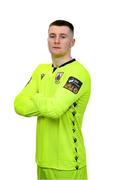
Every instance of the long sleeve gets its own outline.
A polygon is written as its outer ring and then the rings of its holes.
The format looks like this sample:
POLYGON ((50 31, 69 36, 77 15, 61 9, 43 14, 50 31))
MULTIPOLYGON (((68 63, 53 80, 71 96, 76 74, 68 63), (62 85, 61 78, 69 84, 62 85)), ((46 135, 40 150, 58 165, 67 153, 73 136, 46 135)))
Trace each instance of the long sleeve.
POLYGON ((30 80, 20 93, 15 97, 14 104, 14 108, 17 114, 24 116, 30 117, 31 116, 37 116, 39 115, 38 110, 36 105, 31 99, 32 96, 37 93, 38 89, 38 81, 37 76, 38 78, 37 72, 39 68, 42 68, 42 65, 39 65, 33 73, 31 78, 30 79, 30 80))
POLYGON ((31 81, 22 91, 18 96, 16 96, 14 103, 14 108, 17 114, 18 113, 20 115, 27 116, 31 116, 38 115, 37 107, 35 103, 34 105, 34 102, 30 99, 32 95, 33 96, 36 92, 35 89, 32 88, 34 88, 33 83, 34 80, 31 80, 31 81))

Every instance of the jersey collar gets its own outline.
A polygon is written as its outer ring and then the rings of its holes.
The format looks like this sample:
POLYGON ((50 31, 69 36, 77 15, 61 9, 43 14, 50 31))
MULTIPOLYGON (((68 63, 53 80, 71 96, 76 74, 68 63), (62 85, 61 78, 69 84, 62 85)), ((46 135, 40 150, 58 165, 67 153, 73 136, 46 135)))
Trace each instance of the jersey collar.
POLYGON ((58 67, 54 67, 53 63, 52 65, 53 69, 53 72, 58 68, 62 67, 75 61, 77 60, 73 59, 69 61, 62 64, 58 67))

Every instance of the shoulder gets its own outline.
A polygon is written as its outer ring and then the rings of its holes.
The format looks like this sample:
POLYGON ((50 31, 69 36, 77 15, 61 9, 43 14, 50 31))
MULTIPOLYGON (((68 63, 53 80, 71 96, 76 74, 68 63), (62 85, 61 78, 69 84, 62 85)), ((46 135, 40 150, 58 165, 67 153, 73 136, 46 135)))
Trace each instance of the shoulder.
POLYGON ((82 71, 87 74, 89 74, 88 69, 82 64, 77 60, 76 59, 76 64, 75 64, 78 69, 78 70, 82 71))
POLYGON ((34 72, 44 70, 50 67, 52 65, 50 64, 39 64, 36 68, 34 72))
POLYGON ((83 86, 84 89, 89 90, 90 90, 91 86, 91 79, 90 74, 87 68, 82 64, 78 61, 76 61, 77 76, 78 79, 82 82, 83 86))
POLYGON ((35 69, 33 72, 32 76, 37 75, 35 74, 43 73, 41 72, 45 71, 51 67, 52 66, 49 62, 49 64, 39 64, 35 69))
POLYGON ((71 69, 76 75, 82 79, 90 79, 90 74, 87 68, 77 60, 76 60, 72 67, 71 68, 73 69, 71 69))

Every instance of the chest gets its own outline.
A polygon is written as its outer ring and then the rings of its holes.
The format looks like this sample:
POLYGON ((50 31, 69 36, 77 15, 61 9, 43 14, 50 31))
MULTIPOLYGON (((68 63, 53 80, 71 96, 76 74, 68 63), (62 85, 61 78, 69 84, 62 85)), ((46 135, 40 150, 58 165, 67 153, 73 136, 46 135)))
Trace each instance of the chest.
POLYGON ((58 88, 62 86, 63 82, 64 82, 65 76, 66 73, 62 71, 59 69, 53 72, 52 73, 52 69, 50 69, 46 71, 43 70, 40 74, 39 76, 38 85, 39 91, 43 93, 43 94, 47 96, 51 96, 56 92, 58 88))

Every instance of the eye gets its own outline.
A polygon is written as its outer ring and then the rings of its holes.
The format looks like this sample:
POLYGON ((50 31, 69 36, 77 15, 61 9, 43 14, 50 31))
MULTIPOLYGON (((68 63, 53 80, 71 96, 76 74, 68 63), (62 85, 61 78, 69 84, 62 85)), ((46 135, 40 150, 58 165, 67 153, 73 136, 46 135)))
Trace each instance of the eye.
POLYGON ((67 38, 66 37, 66 35, 61 35, 60 37, 63 39, 67 38))
POLYGON ((63 36, 62 36, 63 39, 67 37, 63 36))
POLYGON ((49 38, 55 38, 55 35, 53 34, 49 34, 49 38))

